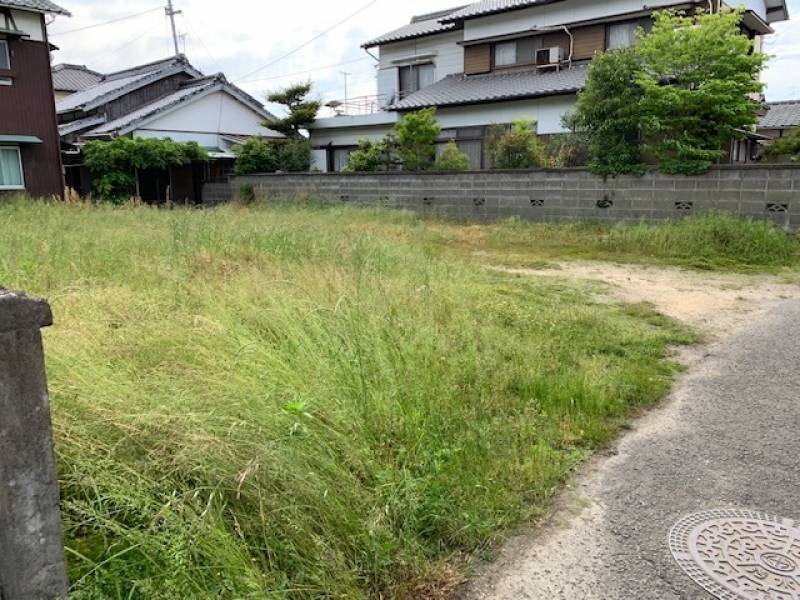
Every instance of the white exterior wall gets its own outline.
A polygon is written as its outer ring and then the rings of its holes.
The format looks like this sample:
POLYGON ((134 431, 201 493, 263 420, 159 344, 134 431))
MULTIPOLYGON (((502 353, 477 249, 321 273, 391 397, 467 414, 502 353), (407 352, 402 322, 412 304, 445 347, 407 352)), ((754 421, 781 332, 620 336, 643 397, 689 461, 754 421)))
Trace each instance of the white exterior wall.
MULTIPOLYGON (((443 129, 506 124, 522 119, 534 120, 538 122, 537 132, 542 135, 560 133, 565 131, 561 124, 561 117, 575 107, 576 95, 552 97, 466 106, 440 108, 437 114, 439 122, 443 129)), ((387 123, 377 126, 345 127, 314 129, 311 133, 311 143, 316 147, 331 145, 336 146, 355 146, 363 138, 379 140, 391 130, 393 124, 387 123)))
POLYGON ((264 117, 224 91, 217 91, 191 103, 170 112, 146 124, 145 129, 165 131, 232 134, 239 135, 267 135, 269 131, 261 125, 264 117))
POLYGON ((674 5, 681 0, 605 0, 601 2, 594 0, 568 0, 554 4, 512 11, 505 13, 465 21, 464 39, 468 41, 550 27, 619 15, 674 5))
POLYGON ((42 16, 40 13, 25 11, 21 11, 12 9, 11 13, 18 29, 30 35, 30 40, 41 42, 45 40, 45 35, 44 28, 42 24, 42 16))
POLYGON ((561 124, 561 117, 575 108, 576 95, 568 95, 479 105, 445 108, 438 109, 438 119, 443 129, 511 123, 521 119, 533 120, 537 121, 537 133, 542 135, 564 133, 565 130, 561 124))
POLYGON ((411 40, 382 45, 379 51, 380 61, 378 75, 378 95, 389 98, 397 93, 399 85, 398 67, 404 63, 412 64, 417 56, 434 55, 431 59, 435 66, 435 75, 437 81, 449 75, 463 72, 464 66, 464 52, 463 47, 457 44, 463 39, 462 31, 457 31, 411 40))

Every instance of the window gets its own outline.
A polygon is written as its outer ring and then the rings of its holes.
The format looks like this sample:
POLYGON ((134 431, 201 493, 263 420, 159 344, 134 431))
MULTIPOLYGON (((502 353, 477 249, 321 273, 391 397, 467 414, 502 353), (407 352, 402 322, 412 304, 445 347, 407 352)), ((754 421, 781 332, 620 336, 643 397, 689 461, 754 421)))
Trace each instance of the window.
POLYGON ((11 189, 24 189, 21 156, 19 148, 13 147, 0 147, 0 189, 8 190, 11 189))
POLYGON ((335 148, 333 152, 333 168, 335 172, 341 172, 344 170, 348 163, 350 155, 354 150, 353 148, 335 148))
POLYGON ((607 41, 607 49, 610 50, 621 48, 626 48, 634 46, 636 42, 636 31, 641 26, 645 31, 649 31, 652 27, 652 20, 648 18, 612 24, 608 26, 607 41))
POLYGON ((517 41, 512 42, 502 43, 495 45, 495 66, 509 66, 517 64, 517 41))
POLYGON ((399 68, 400 84, 400 93, 401 99, 411 94, 435 83, 435 67, 433 63, 407 66, 399 68))
POLYGON ((4 40, 0 40, 0 69, 4 69, 7 70, 11 68, 10 61, 10 54, 9 49, 8 42, 4 40))

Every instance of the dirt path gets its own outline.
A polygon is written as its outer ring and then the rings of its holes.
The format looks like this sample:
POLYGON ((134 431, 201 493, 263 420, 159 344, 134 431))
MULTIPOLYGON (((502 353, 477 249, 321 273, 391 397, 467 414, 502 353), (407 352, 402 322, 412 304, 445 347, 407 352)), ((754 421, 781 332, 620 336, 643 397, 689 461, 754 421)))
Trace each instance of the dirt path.
POLYGON ((504 269, 502 271, 524 275, 593 280, 609 284, 612 297, 627 303, 651 302, 661 313, 692 325, 713 338, 724 337, 749 320, 769 310, 772 303, 785 299, 800 298, 800 285, 788 283, 777 277, 766 275, 747 275, 732 273, 713 273, 673 268, 636 266, 594 262, 570 262, 560 264, 558 269, 504 269))
POLYGON ((772 277, 703 273, 674 269, 623 266, 598 263, 567 263, 558 270, 512 270, 521 275, 590 279, 608 282, 612 296, 626 302, 651 302, 663 313, 696 326, 716 342, 706 347, 689 349, 681 357, 689 368, 666 402, 640 420, 610 451, 589 461, 560 497, 548 519, 507 542, 496 562, 486 565, 456 596, 464 600, 667 600, 712 598, 683 574, 669 553, 665 535, 680 517, 699 510, 733 507, 765 510, 791 518, 800 518, 796 497, 798 481, 790 474, 800 472, 800 440, 795 433, 800 414, 797 392, 800 382, 800 287, 772 277))

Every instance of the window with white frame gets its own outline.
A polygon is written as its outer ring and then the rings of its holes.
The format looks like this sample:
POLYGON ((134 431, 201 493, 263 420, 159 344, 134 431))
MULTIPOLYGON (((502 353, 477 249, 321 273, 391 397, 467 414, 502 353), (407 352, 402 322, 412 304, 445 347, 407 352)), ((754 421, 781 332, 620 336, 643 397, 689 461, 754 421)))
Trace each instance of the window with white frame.
POLYGON ((517 44, 516 40, 511 42, 501 43, 495 45, 495 52, 494 54, 495 66, 509 66, 517 64, 517 44))
POLYGON ((0 190, 5 190, 24 189, 24 181, 22 167, 21 154, 19 148, 15 147, 0 147, 0 190))
POLYGON ((435 64, 431 63, 406 66, 399 68, 400 97, 404 98, 411 94, 423 89, 431 85, 436 82, 435 64))
POLYGON ((0 40, 0 69, 4 69, 7 70, 11 68, 10 61, 10 53, 8 43, 6 40, 0 40))

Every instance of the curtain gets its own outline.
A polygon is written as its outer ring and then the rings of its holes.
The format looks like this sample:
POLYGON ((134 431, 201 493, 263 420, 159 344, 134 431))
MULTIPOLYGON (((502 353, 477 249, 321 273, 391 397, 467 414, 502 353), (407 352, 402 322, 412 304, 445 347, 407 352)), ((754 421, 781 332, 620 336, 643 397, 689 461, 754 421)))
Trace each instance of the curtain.
POLYGON ((495 66, 505 66, 517 64, 517 42, 510 42, 508 43, 503 43, 495 45, 495 66))
POLYGON ((427 64, 418 66, 418 89, 421 90, 435 83, 435 69, 434 64, 427 64))
POLYGON ((632 21, 609 26, 608 35, 608 50, 632 47, 636 42, 635 33, 640 24, 640 21, 632 21))
POLYGON ((21 162, 18 148, 0 148, 0 186, 7 187, 21 187, 23 183, 21 169, 21 162))

